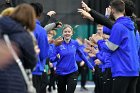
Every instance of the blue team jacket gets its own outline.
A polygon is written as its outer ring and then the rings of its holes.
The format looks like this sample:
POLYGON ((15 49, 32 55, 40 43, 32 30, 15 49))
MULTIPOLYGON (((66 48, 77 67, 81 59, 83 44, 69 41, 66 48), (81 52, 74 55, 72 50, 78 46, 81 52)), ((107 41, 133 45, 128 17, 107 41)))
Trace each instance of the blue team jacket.
MULTIPOLYGON (((49 48, 48 57, 50 58, 54 51, 55 47, 55 45, 53 44, 49 44, 49 48)), ((53 67, 56 67, 57 63, 57 61, 55 62, 51 62, 53 63, 53 67)))
POLYGON ((137 29, 136 34, 136 36, 137 46, 139 59, 139 72, 140 70, 140 35, 137 29))
POLYGON ((44 70, 45 65, 46 61, 47 56, 48 57, 49 43, 48 42, 46 30, 42 27, 41 26, 39 20, 36 20, 36 28, 35 26, 34 34, 36 38, 40 51, 39 55, 38 56, 38 61, 36 66, 32 73, 36 75, 42 75, 42 73, 44 70))
POLYGON ((105 72, 103 71, 107 68, 111 68, 111 53, 107 52, 105 52, 101 50, 100 52, 96 54, 96 56, 102 63, 102 71, 105 72))
POLYGON ((134 31, 134 24, 132 20, 131 22, 131 19, 127 17, 121 17, 119 18, 118 18, 113 26, 112 31, 111 29, 111 34, 108 42, 105 43, 101 40, 98 41, 98 44, 100 48, 108 52, 112 52, 111 59, 111 65, 112 75, 113 77, 122 76, 137 76, 139 75, 138 70, 139 69, 138 54, 136 38, 134 31))
POLYGON ((80 47, 77 41, 76 40, 72 40, 72 38, 69 43, 66 43, 64 40, 60 46, 55 47, 55 50, 53 54, 50 59, 52 63, 53 62, 57 61, 56 69, 56 73, 59 75, 66 75, 74 72, 78 70, 77 64, 76 61, 76 53, 80 54, 79 55, 85 63, 90 69, 93 69, 93 66, 91 64, 86 58, 84 54, 79 47, 80 47), (59 54, 60 55, 60 59, 55 55, 59 54))
MULTIPOLYGON (((82 60, 82 58, 78 55, 80 54, 76 53, 76 60, 77 62, 81 62, 82 60)), ((88 54, 85 52, 84 51, 85 46, 84 45, 80 45, 79 49, 80 47, 82 52, 83 51, 86 57, 88 54)))
POLYGON ((110 29, 105 26, 103 26, 103 33, 107 34, 108 35, 112 34, 111 33, 111 29, 110 29))

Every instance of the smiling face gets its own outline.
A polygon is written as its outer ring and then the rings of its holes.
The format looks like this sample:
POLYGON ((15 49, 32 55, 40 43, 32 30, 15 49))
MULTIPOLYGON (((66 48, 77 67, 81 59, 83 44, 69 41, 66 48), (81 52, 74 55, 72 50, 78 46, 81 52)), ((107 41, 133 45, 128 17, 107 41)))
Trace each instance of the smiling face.
POLYGON ((70 40, 73 34, 73 32, 71 28, 70 27, 66 27, 63 31, 63 36, 65 40, 70 40))

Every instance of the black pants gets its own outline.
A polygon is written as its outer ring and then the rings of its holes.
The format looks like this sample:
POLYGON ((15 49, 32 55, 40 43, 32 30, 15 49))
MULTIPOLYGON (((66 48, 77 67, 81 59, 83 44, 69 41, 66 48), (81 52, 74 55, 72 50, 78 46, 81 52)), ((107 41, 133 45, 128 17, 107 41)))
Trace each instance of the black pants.
POLYGON ((35 88, 37 93, 46 93, 46 88, 48 84, 48 80, 47 75, 48 74, 44 73, 41 75, 33 75, 33 85, 35 88))
POLYGON ((36 93, 39 93, 41 84, 41 75, 33 75, 33 79, 32 77, 33 81, 33 86, 35 87, 36 91, 36 93))
POLYGON ((117 77, 113 78, 113 84, 112 89, 112 93, 136 93, 136 86, 138 77, 117 77))
POLYGON ((104 72, 103 73, 103 93, 112 93, 112 79, 111 68, 106 68, 104 72))
POLYGON ((78 70, 80 75, 81 73, 81 87, 85 87, 85 86, 87 79, 88 69, 86 65, 84 64, 85 65, 81 67, 78 63, 78 70))
POLYGON ((53 87, 53 89, 55 89, 55 85, 56 77, 55 73, 54 68, 50 68, 51 74, 50 75, 49 86, 48 90, 49 88, 49 91, 51 91, 51 87, 53 87))
POLYGON ((43 72, 42 76, 41 85, 40 93, 46 93, 46 88, 48 84, 48 74, 47 76, 46 72, 43 72))
MULTIPOLYGON (((137 85, 136 85, 136 93, 140 93, 140 76, 138 77, 137 85)), ((140 74, 139 74, 140 75, 140 74)))
POLYGON ((93 80, 95 84, 95 91, 94 89, 95 93, 103 93, 103 79, 102 72, 101 68, 100 68, 97 66, 95 66, 95 71, 93 76, 93 80))
POLYGON ((58 93, 74 93, 74 92, 76 88, 78 75, 78 71, 77 71, 75 72, 74 72, 70 74, 64 76, 60 75, 57 75, 57 81, 58 93), (67 84, 67 89, 66 87, 67 84))

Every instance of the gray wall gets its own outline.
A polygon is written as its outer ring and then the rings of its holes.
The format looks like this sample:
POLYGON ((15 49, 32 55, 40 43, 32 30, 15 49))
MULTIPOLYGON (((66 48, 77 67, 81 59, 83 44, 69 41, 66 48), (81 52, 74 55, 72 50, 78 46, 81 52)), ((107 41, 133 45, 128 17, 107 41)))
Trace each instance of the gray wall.
POLYGON ((44 13, 47 13, 48 11, 53 10, 57 12, 56 16, 55 17, 64 23, 71 24, 83 24, 87 23, 87 20, 83 20, 79 13, 77 13, 77 9, 80 8, 80 4, 81 0, 26 0, 24 1, 31 2, 39 2, 43 5, 44 9, 44 13))

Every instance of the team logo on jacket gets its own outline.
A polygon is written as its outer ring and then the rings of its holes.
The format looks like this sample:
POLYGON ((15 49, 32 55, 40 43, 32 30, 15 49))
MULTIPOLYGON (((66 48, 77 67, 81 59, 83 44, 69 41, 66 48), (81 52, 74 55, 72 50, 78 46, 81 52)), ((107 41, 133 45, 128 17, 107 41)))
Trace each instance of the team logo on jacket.
POLYGON ((60 45, 60 50, 62 50, 67 49, 62 45, 60 45))
POLYGON ((76 46, 73 45, 70 47, 74 48, 76 46))

